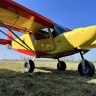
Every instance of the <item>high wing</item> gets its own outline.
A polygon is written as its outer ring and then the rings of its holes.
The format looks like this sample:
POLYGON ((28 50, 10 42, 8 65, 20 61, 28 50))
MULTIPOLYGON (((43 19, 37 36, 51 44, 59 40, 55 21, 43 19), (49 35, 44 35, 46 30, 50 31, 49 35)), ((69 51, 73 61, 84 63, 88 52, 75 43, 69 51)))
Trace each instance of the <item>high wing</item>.
MULTIPOLYGON (((18 39, 15 40, 14 38, 12 41, 3 39, 0 39, 0 44, 7 45, 5 44, 10 44, 10 41, 12 46, 12 47, 16 45, 17 44, 18 44, 18 48, 15 48, 16 51, 27 54, 29 55, 30 53, 31 51, 31 55, 33 55, 31 56, 36 55, 34 51, 35 51, 34 48, 30 48, 32 47, 29 43, 29 45, 27 44, 13 32, 11 31, 14 30, 20 32, 26 33, 35 32, 43 28, 47 28, 46 27, 54 25, 54 22, 46 18, 35 12, 30 10, 31 9, 26 8, 23 6, 11 0, 2 0, 0 3, 0 26, 3 27, 7 28, 11 33, 11 34, 15 34, 15 35, 18 39), (15 42, 16 44, 12 44, 15 42), (28 51, 29 51, 30 51, 29 53, 28 51), (20 41, 22 42, 19 42, 20 41)), ((1 29, 0 32, 6 35, 7 36, 11 39, 10 36, 11 35, 5 34, 1 29)))
MULTIPOLYGON (((41 29, 47 27, 45 26, 50 26, 54 24, 54 22, 48 19, 33 11, 32 11, 29 9, 11 0, 2 0, 0 3, 0 20, 3 21, 7 26, 8 24, 8 27, 13 29, 14 30, 21 32, 35 32, 41 29)), ((0 26, 4 27, 1 23, 0 26)))
MULTIPOLYGON (((25 39, 23 40, 21 36, 21 38, 16 35, 12 30, 19 31, 17 32, 29 33, 37 32, 42 29, 45 28, 45 30, 48 26, 49 27, 53 28, 54 24, 54 22, 53 21, 48 19, 43 16, 42 16, 39 14, 21 5, 11 0, 1 0, 0 5, 0 26, 3 27, 7 28, 11 33, 12 34, 17 38, 16 40, 14 39, 9 37, 13 37, 11 36, 6 34, 0 30, 0 32, 1 32, 13 40, 11 40, 11 44, 10 43, 8 40, 2 39, 0 42, 1 42, 0 44, 9 44, 9 45, 13 46, 11 47, 15 46, 14 49, 18 51, 19 52, 26 53, 26 54, 29 52, 26 52, 29 51, 32 53, 36 55, 36 54, 39 55, 35 52, 37 52, 37 50, 35 50, 34 46, 31 46, 30 44, 35 41, 34 36, 33 34, 33 40, 32 37, 29 41, 31 40, 32 41, 28 46, 28 42, 26 42, 28 41, 24 42, 25 39), (26 50, 28 51, 25 52, 25 49, 26 50), (18 43, 18 47, 17 45, 18 43)), ((28 34, 23 38, 27 38, 28 40, 28 36, 27 36, 28 34)), ((72 31, 70 29, 66 28, 68 31, 72 31)), ((30 34, 28 35, 32 36, 30 34)), ((40 53, 39 51, 38 53, 40 53)), ((41 44, 40 45, 41 47, 41 44)))

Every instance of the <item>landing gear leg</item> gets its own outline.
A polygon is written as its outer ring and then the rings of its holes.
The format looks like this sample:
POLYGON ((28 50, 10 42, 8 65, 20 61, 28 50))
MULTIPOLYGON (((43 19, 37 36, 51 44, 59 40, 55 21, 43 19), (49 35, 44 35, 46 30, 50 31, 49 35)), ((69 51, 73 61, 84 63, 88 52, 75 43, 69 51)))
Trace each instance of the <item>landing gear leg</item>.
POLYGON ((80 53, 82 60, 81 59, 82 65, 82 70, 86 71, 86 67, 84 58, 82 52, 80 50, 80 53))
POLYGON ((78 66, 78 71, 81 76, 88 76, 92 77, 93 76, 95 72, 95 68, 92 62, 85 60, 81 51, 80 54, 82 59, 79 65, 78 66))
POLYGON ((24 72, 25 72, 28 73, 26 72, 33 73, 35 66, 34 62, 31 60, 29 60, 25 62, 24 65, 24 72))
POLYGON ((66 69, 66 63, 62 61, 61 62, 58 58, 57 69, 60 70, 65 71, 66 69))

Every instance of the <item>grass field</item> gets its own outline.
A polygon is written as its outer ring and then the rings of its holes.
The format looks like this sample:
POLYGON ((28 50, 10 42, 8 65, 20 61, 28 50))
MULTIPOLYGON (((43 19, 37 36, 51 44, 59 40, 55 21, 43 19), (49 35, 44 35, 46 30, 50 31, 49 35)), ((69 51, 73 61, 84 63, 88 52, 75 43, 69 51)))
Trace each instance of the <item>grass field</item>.
MULTIPOLYGON (((59 71, 56 69, 57 63, 56 61, 52 62, 54 61, 35 61, 36 67, 36 68, 33 74, 23 73, 23 65, 24 61, 0 61, 0 96, 96 96, 96 74, 92 77, 81 77, 78 73, 77 69, 78 65, 78 62, 67 62, 67 70, 64 72, 59 71)), ((95 65, 96 67, 96 64, 95 65)))

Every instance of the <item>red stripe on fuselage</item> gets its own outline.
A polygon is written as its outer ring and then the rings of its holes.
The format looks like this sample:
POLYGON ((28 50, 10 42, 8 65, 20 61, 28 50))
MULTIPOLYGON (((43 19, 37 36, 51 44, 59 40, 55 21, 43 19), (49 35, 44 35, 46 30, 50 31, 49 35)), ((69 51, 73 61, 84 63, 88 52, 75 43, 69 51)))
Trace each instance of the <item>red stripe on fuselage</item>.
MULTIPOLYGON (((31 52, 31 51, 24 49, 17 49, 13 48, 13 50, 14 50, 21 53, 31 56, 35 56, 36 55, 31 52)), ((37 56, 41 57, 44 56, 48 55, 48 53, 39 51, 35 51, 37 56)))
POLYGON ((14 50, 21 53, 31 56, 35 56, 36 55, 31 52, 31 51, 23 49, 17 49, 13 48, 13 50, 14 50))
POLYGON ((38 57, 39 56, 44 56, 48 55, 48 53, 40 51, 35 51, 38 57))

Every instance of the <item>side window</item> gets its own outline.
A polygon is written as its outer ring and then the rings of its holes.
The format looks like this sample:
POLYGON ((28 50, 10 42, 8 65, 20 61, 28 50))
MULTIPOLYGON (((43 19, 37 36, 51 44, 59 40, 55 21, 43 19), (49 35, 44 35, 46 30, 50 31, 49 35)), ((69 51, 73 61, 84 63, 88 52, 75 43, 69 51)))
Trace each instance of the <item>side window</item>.
POLYGON ((37 32, 35 32, 35 36, 36 40, 45 39, 50 38, 50 34, 49 36, 48 29, 46 28, 41 30, 40 30, 37 32))

